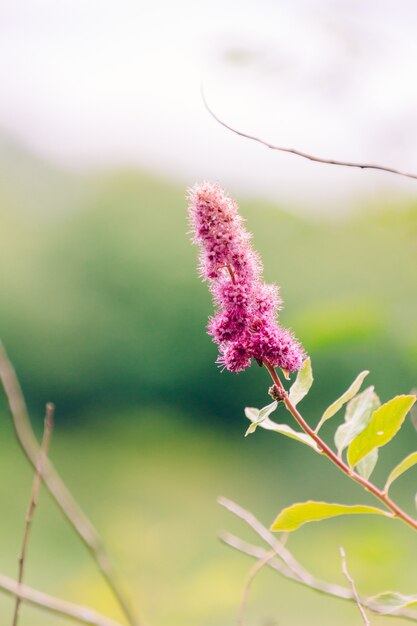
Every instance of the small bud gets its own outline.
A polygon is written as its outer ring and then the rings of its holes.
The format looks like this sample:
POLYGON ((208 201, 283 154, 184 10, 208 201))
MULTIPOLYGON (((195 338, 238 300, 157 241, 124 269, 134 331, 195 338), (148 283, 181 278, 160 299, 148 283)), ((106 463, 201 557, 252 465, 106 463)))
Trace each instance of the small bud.
POLYGON ((269 388, 268 393, 274 401, 281 402, 284 400, 284 395, 282 391, 278 386, 274 384, 274 385, 269 388))

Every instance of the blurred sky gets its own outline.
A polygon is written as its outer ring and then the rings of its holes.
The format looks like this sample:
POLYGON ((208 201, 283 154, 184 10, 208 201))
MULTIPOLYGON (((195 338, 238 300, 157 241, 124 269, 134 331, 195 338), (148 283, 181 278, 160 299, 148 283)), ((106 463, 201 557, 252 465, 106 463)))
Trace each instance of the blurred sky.
POLYGON ((235 136, 216 124, 203 108, 199 83, 204 82, 207 98, 217 113, 232 125, 275 142, 328 157, 378 162, 417 172, 417 3, 413 0, 317 0, 313 3, 306 0, 152 0, 0 0, 0 126, 5 134, 17 139, 38 153, 75 168, 131 165, 189 183, 202 178, 215 179, 231 190, 266 197, 309 210, 340 211, 356 198, 416 196, 417 182, 378 172, 345 169, 311 163, 290 155, 279 154, 235 136))

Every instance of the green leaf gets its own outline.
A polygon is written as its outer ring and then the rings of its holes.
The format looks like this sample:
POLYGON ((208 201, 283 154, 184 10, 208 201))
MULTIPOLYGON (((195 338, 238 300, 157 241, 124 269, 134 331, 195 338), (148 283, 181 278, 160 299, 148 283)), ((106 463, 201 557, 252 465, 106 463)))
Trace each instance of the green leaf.
POLYGON ((295 530, 307 522, 318 521, 329 518, 342 515, 361 514, 378 514, 390 516, 390 514, 380 509, 373 507, 361 505, 350 506, 330 503, 309 501, 304 503, 297 503, 283 510, 277 517, 271 527, 271 531, 278 531, 289 532, 295 530))
POLYGON ((369 371, 362 371, 357 377, 348 389, 334 402, 326 409, 322 416, 316 429, 317 433, 323 423, 329 419, 339 411, 341 407, 357 394, 361 386, 364 379, 369 373, 369 371))
POLYGON ((368 479, 372 473, 375 467, 378 460, 378 448, 376 448, 373 450, 360 461, 358 462, 357 467, 358 473, 366 479, 368 479))
POLYGON ((245 416, 253 422, 248 428, 245 434, 247 436, 255 431, 258 425, 274 411, 278 407, 278 402, 274 401, 274 402, 266 406, 259 410, 255 408, 245 407, 245 416))
POLYGON ((246 417, 252 422, 244 435, 247 436, 255 431, 258 426, 267 430, 274 431, 296 440, 309 446, 317 452, 321 452, 314 440, 308 435, 302 432, 296 431, 286 424, 279 424, 269 419, 269 417, 265 416, 260 419, 258 409, 246 408, 245 413, 246 417))
POLYGON ((369 598, 369 602, 377 605, 381 613, 386 614, 395 613, 397 610, 417 606, 417 595, 408 596, 395 592, 388 591, 379 594, 373 597, 369 598))
POLYGON ((289 394, 289 399, 294 406, 295 406, 306 396, 312 385, 313 381, 313 377, 311 365, 311 359, 308 357, 304 362, 302 366, 297 375, 297 377, 293 385, 291 386, 289 394))
POLYGON ((343 451, 350 443, 368 424, 373 413, 380 405, 380 400, 374 391, 374 387, 370 386, 361 393, 357 395, 348 402, 345 414, 345 422, 339 426, 335 434, 335 444, 337 448, 339 457, 343 451))
POLYGON ((349 445, 347 457, 349 465, 353 467, 370 452, 375 448, 380 447, 386 444, 393 438, 400 428, 408 412, 416 400, 416 396, 406 395, 402 395, 394 398, 383 405, 374 412, 367 426, 349 445))
POLYGON ((254 422, 258 420, 259 416, 259 409, 251 407, 246 407, 245 410, 245 415, 250 421, 254 422))
POLYGON ((391 472, 384 487, 384 491, 387 493, 391 485, 396 479, 406 471, 412 467, 417 464, 417 451, 412 453, 402 460, 391 472))
POLYGON ((267 417, 269 417, 270 414, 275 411, 278 405, 278 401, 273 401, 271 404, 267 405, 261 409, 259 411, 259 419, 263 419, 267 417))

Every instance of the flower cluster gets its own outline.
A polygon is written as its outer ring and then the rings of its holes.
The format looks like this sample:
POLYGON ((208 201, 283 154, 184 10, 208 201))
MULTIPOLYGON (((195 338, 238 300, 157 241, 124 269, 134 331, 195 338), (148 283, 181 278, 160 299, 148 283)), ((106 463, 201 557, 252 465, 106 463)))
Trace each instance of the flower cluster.
POLYGON ((269 364, 292 372, 300 368, 305 355, 301 346, 289 331, 277 324, 277 312, 282 307, 276 285, 265 284, 262 279, 262 263, 250 244, 250 235, 243 226, 243 220, 239 214, 237 205, 218 186, 206 182, 189 190, 189 216, 194 242, 200 246, 200 273, 203 279, 208 281, 216 309, 215 316, 209 319, 208 331, 219 348, 218 363, 230 371, 239 372, 248 367, 253 357, 260 365, 267 360, 269 364))

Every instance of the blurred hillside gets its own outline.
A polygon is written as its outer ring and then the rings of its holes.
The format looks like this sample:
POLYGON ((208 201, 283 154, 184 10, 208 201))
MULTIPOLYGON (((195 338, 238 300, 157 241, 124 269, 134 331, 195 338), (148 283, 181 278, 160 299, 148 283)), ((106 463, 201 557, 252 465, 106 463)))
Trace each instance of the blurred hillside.
MULTIPOLYGON (((241 420, 243 405, 258 405, 266 400, 267 376, 255 365, 243 375, 220 374, 214 363, 217 350, 205 332, 205 325, 212 308, 206 287, 199 282, 196 270, 196 249, 191 246, 187 232, 185 190, 138 172, 124 171, 81 174, 59 171, 10 144, 2 148, 0 186, 0 278, 3 291, 0 306, 0 333, 20 376, 30 403, 40 415, 46 399, 57 403, 61 415, 72 416, 105 407, 109 411, 138 405, 174 406, 197 418, 211 415, 223 421, 241 420)), ((370 382, 375 383, 383 399, 408 390, 417 383, 417 206, 364 207, 352 217, 333 221, 302 219, 267 203, 237 198, 264 261, 266 279, 280 283, 285 304, 281 322, 293 328, 312 357, 317 381, 309 406, 315 411, 345 387, 360 369, 371 369, 370 382)))
MULTIPOLYGON (((322 458, 290 441, 259 429, 254 436, 244 440, 243 406, 265 404, 269 380, 258 365, 240 375, 221 373, 215 365, 216 349, 204 329, 212 308, 206 286, 200 283, 196 270, 196 253, 187 234, 185 190, 139 172, 126 171, 81 174, 57 170, 9 143, 0 150, 0 334, 19 373, 33 416, 40 424, 46 399, 57 404, 57 425, 51 455, 77 498, 101 530, 135 598, 153 625, 207 626, 233 624, 250 561, 216 542, 218 527, 234 529, 246 538, 245 529, 215 504, 216 495, 225 494, 251 509, 268 525, 283 506, 308 498, 362 502, 368 497, 337 471, 326 471, 322 458), (237 436, 224 438, 225 426, 237 436)), ((304 220, 267 203, 238 199, 265 265, 265 279, 280 282, 285 305, 281 322, 293 328, 312 356, 316 381, 302 408, 312 423, 320 410, 345 389, 360 369, 372 369, 368 384, 375 384, 383 400, 407 391, 417 383, 417 206, 365 207, 343 220, 304 220)), ((291 541, 291 549, 316 575, 342 583, 338 546, 344 544, 359 590, 370 595, 391 587, 411 594, 416 547, 411 533, 386 520, 353 520, 342 518, 299 530, 291 541)), ((43 493, 32 537, 26 582, 53 594, 88 604, 118 618, 118 610, 80 543, 62 521, 52 502, 43 493)), ((251 593, 248 610, 253 622, 304 626, 306 613, 312 626, 330 624, 350 625, 358 620, 356 608, 326 599, 265 571, 251 593)), ((7 505, 0 520, 3 572, 14 577, 32 475, 19 450, 6 411, 1 411, 2 460, 0 490, 7 505)), ((415 432, 408 419, 396 441, 383 452, 374 476, 381 485, 391 467, 415 447, 415 432)), ((415 472, 409 470, 395 496, 409 510, 415 490, 415 472)), ((24 606, 26 624, 57 626, 65 621, 24 606)), ((14 601, 0 594, 0 623, 7 623, 14 601)), ((397 626, 399 620, 372 617, 372 624, 397 626)), ((322 430, 334 428, 340 416, 322 430)))

